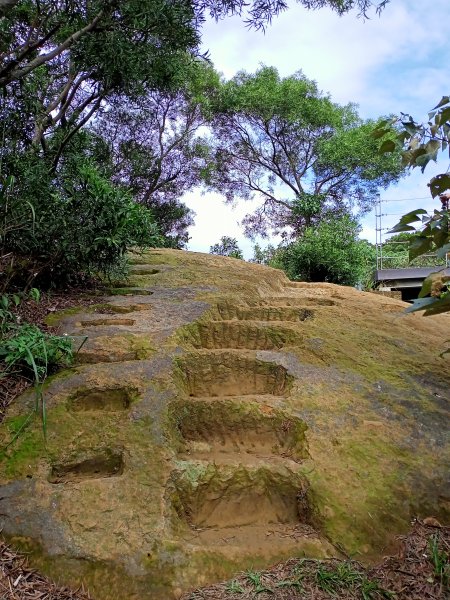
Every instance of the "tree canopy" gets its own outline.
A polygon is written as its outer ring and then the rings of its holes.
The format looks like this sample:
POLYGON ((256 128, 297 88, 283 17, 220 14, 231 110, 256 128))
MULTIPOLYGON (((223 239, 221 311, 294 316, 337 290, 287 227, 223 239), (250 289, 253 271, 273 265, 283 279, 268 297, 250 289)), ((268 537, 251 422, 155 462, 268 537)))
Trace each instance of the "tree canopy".
POLYGON ((219 255, 223 256, 227 256, 240 259, 243 259, 243 254, 238 245, 237 239, 229 236, 222 236, 219 242, 210 247, 210 253, 219 255))
POLYGON ((275 68, 263 67, 254 74, 242 72, 230 81, 222 84, 214 109, 211 162, 204 178, 208 187, 224 194, 228 200, 257 198, 262 202, 255 213, 247 216, 243 221, 248 235, 264 234, 268 231, 281 232, 288 230, 295 235, 326 218, 343 215, 356 207, 363 213, 372 207, 378 190, 398 180, 402 173, 399 153, 381 156, 378 152, 378 142, 371 136, 377 122, 360 120, 354 105, 341 106, 319 91, 315 82, 308 79, 300 72, 282 79, 275 68))
MULTIPOLYGON (((89 269, 97 263, 83 252, 73 251, 74 260, 64 263, 64 244, 70 244, 63 225, 77 222, 77 211, 81 211, 84 244, 102 238, 114 245, 119 230, 123 231, 123 240, 162 240, 153 228, 156 221, 165 243, 181 247, 187 240, 187 230, 193 215, 178 198, 210 170, 204 161, 208 156, 206 145, 199 140, 197 131, 214 107, 217 97, 206 93, 208 86, 217 87, 212 69, 203 68, 203 77, 198 76, 199 50, 202 22, 209 15, 216 19, 238 14, 250 26, 263 29, 272 18, 287 7, 285 0, 224 0, 217 2, 208 0, 0 0, 0 205, 2 255, 19 251, 12 234, 19 231, 25 251, 34 254, 31 261, 43 261, 36 273, 45 265, 55 274, 59 260, 71 269, 89 269), (134 231, 121 230, 121 225, 104 219, 107 202, 128 212, 130 198, 142 206, 142 221, 148 224, 151 234, 145 239, 133 216, 134 231), (89 218, 79 192, 86 185, 95 188, 100 195, 92 203, 104 206, 89 218), (45 255, 38 247, 53 248, 59 244, 58 250, 45 255)), ((387 1, 353 0, 298 0, 308 10, 328 7, 340 14, 356 8, 361 13, 383 8, 387 1)), ((125 242, 119 244, 122 254, 125 242)), ((109 268, 104 260, 101 268, 109 268)))
POLYGON ((123 94, 113 96, 105 108, 100 110, 92 129, 106 144, 111 156, 112 167, 111 176, 113 181, 128 188, 137 202, 151 208, 162 233, 173 247, 182 247, 188 240, 187 228, 193 224, 193 211, 180 201, 181 197, 199 183, 201 173, 204 168, 207 151, 205 144, 198 134, 199 129, 206 123, 209 99, 218 84, 218 76, 207 62, 198 59, 189 64, 185 80, 174 90, 153 90, 145 87, 142 94, 134 99, 123 94))

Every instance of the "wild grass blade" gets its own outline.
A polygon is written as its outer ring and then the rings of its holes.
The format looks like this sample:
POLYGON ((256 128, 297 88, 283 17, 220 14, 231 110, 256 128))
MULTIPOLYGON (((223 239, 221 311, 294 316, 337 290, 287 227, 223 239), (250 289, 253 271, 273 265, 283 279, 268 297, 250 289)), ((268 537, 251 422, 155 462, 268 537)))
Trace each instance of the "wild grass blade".
POLYGON ((8 443, 7 445, 3 447, 2 452, 6 451, 18 438, 21 434, 24 431, 35 414, 35 410, 32 410, 28 415, 25 421, 24 422, 16 432, 13 437, 8 443))
POLYGON ((83 340, 79 346, 76 351, 76 354, 80 351, 89 338, 89 336, 84 336, 83 340))
POLYGON ((47 430, 46 409, 46 405, 44 396, 42 390, 42 384, 44 380, 45 382, 46 375, 48 371, 48 355, 47 350, 46 343, 44 339, 42 339, 43 352, 44 356, 45 364, 45 369, 43 379, 43 381, 38 383, 37 386, 39 390, 37 392, 40 396, 41 411, 43 431, 44 435, 44 440, 47 441, 47 430))

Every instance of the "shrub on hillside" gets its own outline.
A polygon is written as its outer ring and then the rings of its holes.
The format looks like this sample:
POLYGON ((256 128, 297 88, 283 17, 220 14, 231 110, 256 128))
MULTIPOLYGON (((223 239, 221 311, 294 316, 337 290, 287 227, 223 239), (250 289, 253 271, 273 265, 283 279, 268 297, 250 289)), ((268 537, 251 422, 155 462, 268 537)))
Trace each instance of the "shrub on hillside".
POLYGON ((89 160, 76 164, 71 164, 53 177, 49 176, 45 164, 40 164, 31 158, 23 166, 13 190, 9 190, 8 200, 0 205, 0 221, 6 224, 1 232, 2 255, 10 253, 15 257, 11 277, 25 274, 43 282, 67 280, 83 274, 97 274, 111 275, 120 263, 127 249, 132 246, 147 247, 157 245, 161 239, 151 211, 145 207, 136 204, 126 190, 113 184, 89 160), (14 227, 8 228, 7 223, 13 223, 14 227))
POLYGON ((277 260, 291 279, 315 282, 327 282, 345 285, 352 285, 361 284, 366 288, 372 272, 375 268, 375 249, 365 240, 358 239, 360 228, 357 222, 348 215, 342 218, 322 222, 316 227, 310 227, 306 228, 303 236, 277 253, 277 260))

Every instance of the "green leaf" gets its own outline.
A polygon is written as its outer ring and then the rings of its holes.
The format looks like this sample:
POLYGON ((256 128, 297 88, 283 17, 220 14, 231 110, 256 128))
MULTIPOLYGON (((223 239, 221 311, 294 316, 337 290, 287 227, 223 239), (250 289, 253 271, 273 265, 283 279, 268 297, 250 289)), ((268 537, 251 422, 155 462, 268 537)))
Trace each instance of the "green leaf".
POLYGON ((450 188, 450 174, 439 174, 431 179, 429 183, 430 191, 433 198, 444 192, 450 188))
POLYGON ((397 140, 403 145, 406 140, 411 138, 411 134, 410 134, 406 131, 401 131, 397 136, 397 140))
POLYGON ((429 275, 423 282, 421 290, 419 294, 419 298, 423 298, 430 295, 432 288, 433 284, 437 278, 439 278, 442 269, 439 270, 434 272, 429 275))
POLYGON ((381 153, 393 152, 396 148, 396 143, 392 140, 385 140, 381 145, 379 151, 381 153))
POLYGON ((421 310, 426 310, 428 307, 436 302, 436 298, 425 297, 427 298, 421 298, 413 300, 413 304, 406 309, 404 313, 408 313, 415 312, 421 310))
POLYGON ((421 298, 429 296, 431 292, 433 282, 433 278, 429 275, 424 281, 422 285, 422 287, 419 293, 419 298, 421 298))
POLYGON ((414 239, 410 241, 409 248, 409 260, 411 261, 415 258, 425 253, 431 249, 432 245, 432 238, 425 236, 419 235, 414 237, 414 239))
POLYGON ((415 227, 412 226, 399 223, 393 228, 386 233, 395 233, 412 231, 416 231, 415 227))
POLYGON ((402 164, 405 166, 409 165, 413 167, 417 166, 417 159, 421 156, 426 154, 425 147, 421 145, 417 148, 412 149, 402 152, 402 164))
POLYGON ((435 110, 449 103, 450 101, 450 97, 448 96, 443 96, 439 103, 432 109, 435 110))
POLYGON ((433 240, 436 247, 439 248, 441 247, 449 241, 449 235, 448 226, 442 227, 442 225, 439 225, 441 226, 435 228, 433 232, 433 240))
POLYGON ((381 138, 388 133, 389 133, 389 129, 387 129, 383 127, 384 128, 378 128, 374 129, 372 133, 372 137, 375 139, 379 139, 381 138))
POLYGON ((432 159, 432 155, 427 153, 423 154, 422 154, 416 158, 415 163, 417 166, 421 167, 421 169, 422 173, 423 173, 427 165, 432 159))
POLYGON ((433 298, 434 302, 429 304, 424 314, 425 316, 429 316, 444 313, 450 311, 450 293, 448 293, 442 298, 433 298))
POLYGON ((438 140, 430 140, 425 146, 427 153, 432 155, 436 154, 437 156, 437 152, 440 150, 441 144, 442 143, 438 140))
POLYGON ((404 224, 408 224, 412 222, 421 220, 421 218, 417 215, 423 215, 428 213, 425 209, 416 209, 402 216, 399 223, 404 224))
POLYGON ((440 119, 440 123, 441 125, 446 122, 450 120, 450 107, 447 107, 439 113, 440 119))
POLYGON ((402 122, 402 124, 404 128, 410 135, 415 135, 419 130, 420 132, 420 126, 415 124, 414 122, 402 122))
POLYGON ((40 293, 39 289, 35 288, 31 288, 29 292, 29 297, 37 303, 40 301, 40 293))
POLYGON ((421 221, 421 217, 418 215, 427 215, 427 211, 423 209, 417 209, 410 212, 405 215, 403 215, 398 224, 392 229, 387 233, 395 233, 409 231, 415 231, 415 227, 408 224, 416 221, 421 221))
POLYGON ((449 253, 450 253, 450 243, 447 243, 437 250, 436 254, 438 258, 445 258, 446 254, 449 253))

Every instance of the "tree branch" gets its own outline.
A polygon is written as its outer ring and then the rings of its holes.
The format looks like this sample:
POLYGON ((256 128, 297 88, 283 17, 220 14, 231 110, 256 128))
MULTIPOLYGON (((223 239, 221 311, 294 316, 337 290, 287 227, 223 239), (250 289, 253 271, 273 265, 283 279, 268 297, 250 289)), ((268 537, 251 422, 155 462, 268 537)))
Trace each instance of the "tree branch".
POLYGON ((12 81, 21 79, 35 69, 51 60, 73 45, 79 38, 93 30, 101 19, 104 13, 102 10, 97 15, 88 25, 69 36, 65 41, 48 53, 39 55, 26 66, 15 70, 10 73, 0 77, 0 87, 4 87, 12 81))
POLYGON ((50 172, 52 174, 55 172, 57 167, 63 151, 65 147, 70 141, 75 134, 88 122, 94 113, 99 107, 104 96, 100 96, 83 119, 68 133, 61 143, 59 148, 53 160, 52 165, 50 172))

